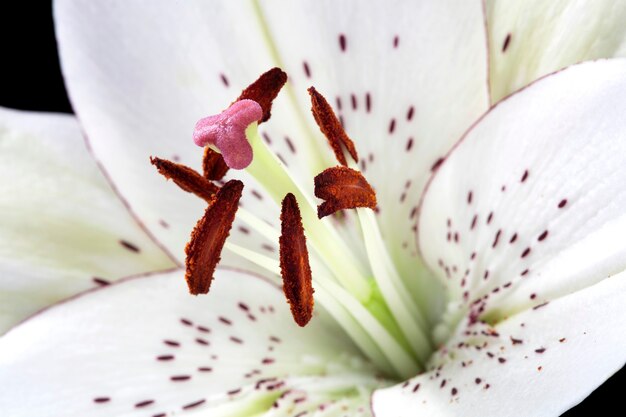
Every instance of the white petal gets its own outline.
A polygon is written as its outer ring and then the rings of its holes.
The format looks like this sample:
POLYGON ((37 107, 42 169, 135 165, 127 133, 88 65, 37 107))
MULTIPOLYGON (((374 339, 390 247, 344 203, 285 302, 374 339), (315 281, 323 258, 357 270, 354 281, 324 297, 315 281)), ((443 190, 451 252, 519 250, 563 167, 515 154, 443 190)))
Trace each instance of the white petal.
MULTIPOLYGON (((123 0, 97 3, 64 0, 55 2, 55 18, 63 70, 72 103, 87 133, 94 153, 129 204, 132 211, 139 215, 146 225, 173 254, 182 260, 184 246, 196 221, 202 214, 205 204, 198 198, 177 190, 163 179, 150 164, 148 159, 151 155, 177 160, 199 170, 203 151, 192 142, 192 132, 197 119, 221 111, 238 96, 243 88, 274 65, 250 2, 187 1, 184 5, 166 1, 128 2, 123 0)), ((287 121, 294 118, 288 106, 280 102, 288 99, 280 97, 274 108, 272 121, 282 118, 287 121)), ((294 138, 300 137, 297 124, 287 122, 294 138)))
MULTIPOLYGON (((397 263, 403 262, 403 275, 414 276, 414 266, 406 261, 415 250, 412 226, 416 219, 414 210, 432 165, 444 154, 469 124, 488 107, 486 37, 480 1, 402 2, 357 4, 345 1, 317 0, 305 2, 210 2, 188 1, 183 5, 164 2, 145 4, 121 1, 92 4, 74 1, 57 1, 55 12, 63 69, 73 103, 88 133, 95 153, 121 191, 152 232, 179 256, 196 218, 200 217, 203 204, 194 198, 173 191, 146 163, 150 153, 165 157, 176 155, 187 165, 199 166, 200 154, 189 138, 196 119, 221 109, 237 96, 239 90, 270 66, 281 65, 289 72, 291 83, 276 102, 272 119, 260 130, 307 190, 312 190, 312 176, 332 161, 326 141, 313 124, 306 88, 313 83, 334 104, 339 97, 343 105, 339 112, 359 149, 370 181, 379 188, 383 229, 397 263), (158 224, 162 218, 173 226, 166 231, 158 224), (220 78, 223 73, 230 80, 227 88, 220 78), (394 119, 393 133, 388 132, 394 119)), ((250 239, 234 237, 240 245, 250 247, 250 239)), ((243 205, 260 212, 253 200, 243 205)))
POLYGON ((527 311, 497 325, 492 336, 481 335, 482 328, 477 323, 472 330, 478 332, 478 336, 460 336, 449 344, 468 343, 461 348, 449 350, 449 355, 455 358, 441 368, 408 381, 407 385, 374 392, 373 409, 377 417, 440 416, 538 416, 558 416, 584 399, 591 391, 624 365, 626 348, 626 305, 623 300, 626 293, 626 273, 621 273, 589 288, 559 299, 539 309, 527 311))
POLYGON ((435 176, 424 198, 420 220, 419 245, 429 266, 436 270, 464 312, 475 299, 484 298, 472 308, 482 310, 491 321, 591 285, 626 268, 626 246, 622 238, 626 228, 626 120, 623 116, 626 111, 626 60, 617 59, 580 64, 543 79, 500 103, 475 126, 453 151, 435 176))
POLYGON ((0 231, 0 332, 41 308, 81 291, 122 276, 172 267, 172 263, 131 217, 105 180, 86 148, 77 122, 72 116, 21 112, 0 108, 0 212, 2 217, 0 231))
MULTIPOLYGON (((481 1, 412 1, 360 2, 329 0, 314 2, 261 2, 260 8, 276 50, 292 80, 300 109, 306 113, 310 106, 306 88, 313 84, 327 98, 341 117, 348 133, 355 142, 367 178, 376 189, 380 212, 379 221, 394 261, 409 284, 415 286, 423 274, 415 274, 416 252, 414 242, 415 208, 422 190, 436 161, 445 154, 474 120, 487 109, 488 101, 485 83, 487 74, 486 38, 481 1)), ((426 295, 420 299, 422 306, 437 300, 427 288, 417 286, 412 293, 426 295)))
POLYGON ((292 409, 315 407, 344 391, 345 399, 367 404, 368 393, 378 383, 369 367, 361 361, 352 344, 334 328, 326 327, 318 319, 302 330, 294 324, 280 289, 262 279, 238 272, 219 270, 208 296, 193 297, 187 293, 182 271, 176 271, 131 279, 76 298, 56 306, 18 326, 0 340, 0 379, 3 387, 0 408, 12 415, 38 415, 61 414, 65 416, 156 415, 198 412, 210 415, 238 415, 243 409, 265 411, 283 394, 277 409, 286 413, 292 409))
POLYGON ((495 102, 542 76, 578 62, 595 59, 626 56, 626 2, 607 0, 588 1, 582 0, 557 0, 548 2, 540 0, 487 0, 487 8, 489 31, 490 63, 490 80, 492 99, 495 102))

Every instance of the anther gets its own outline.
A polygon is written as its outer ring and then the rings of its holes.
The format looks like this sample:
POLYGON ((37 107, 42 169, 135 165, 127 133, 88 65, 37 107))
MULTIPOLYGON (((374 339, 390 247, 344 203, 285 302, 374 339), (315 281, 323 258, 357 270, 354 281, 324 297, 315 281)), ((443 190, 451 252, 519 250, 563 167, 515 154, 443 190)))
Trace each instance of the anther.
POLYGON ((358 155, 354 144, 345 132, 339 120, 334 113, 331 107, 327 101, 314 87, 310 87, 308 91, 310 95, 312 106, 311 110, 315 120, 321 131, 327 139, 337 158, 338 162, 347 167, 347 162, 343 152, 342 144, 356 163, 358 160, 358 155))
POLYGON ((314 304, 312 282, 312 278, 301 215, 295 196, 289 192, 282 202, 281 213, 281 235, 279 240, 280 252, 280 265, 283 282, 283 291, 289 303, 294 320, 301 328, 311 320, 314 304))
POLYGON ((213 201, 206 210, 204 215, 198 222, 191 235, 191 239, 186 247, 186 279, 190 293, 196 295, 201 293, 206 294, 209 290, 215 269, 220 259, 220 255, 233 223, 243 189, 243 182, 236 180, 230 180, 216 194, 213 201))
POLYGON ((192 193, 210 203, 219 188, 208 179, 204 177, 190 167, 163 159, 156 157, 150 157, 151 162, 163 176, 174 181, 180 188, 188 192, 192 193))
POLYGON ((336 212, 339 210, 361 207, 375 208, 377 204, 375 191, 360 172, 343 166, 338 166, 327 169, 315 177, 314 182, 314 192, 316 197, 326 200, 318 206, 318 216, 320 219, 336 212))

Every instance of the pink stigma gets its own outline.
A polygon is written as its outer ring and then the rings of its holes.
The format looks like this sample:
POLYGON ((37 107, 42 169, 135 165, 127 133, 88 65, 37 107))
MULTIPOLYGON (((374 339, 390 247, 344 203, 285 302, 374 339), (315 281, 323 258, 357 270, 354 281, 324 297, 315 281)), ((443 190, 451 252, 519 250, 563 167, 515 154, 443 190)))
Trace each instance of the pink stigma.
POLYGON ((216 146, 220 151, 226 164, 232 169, 244 169, 252 162, 253 156, 252 148, 245 135, 245 130, 249 125, 262 119, 263 111, 260 105, 253 100, 245 99, 233 103, 228 109, 217 115, 210 116, 200 119, 196 124, 193 136, 194 144, 203 147, 210 144, 216 146))

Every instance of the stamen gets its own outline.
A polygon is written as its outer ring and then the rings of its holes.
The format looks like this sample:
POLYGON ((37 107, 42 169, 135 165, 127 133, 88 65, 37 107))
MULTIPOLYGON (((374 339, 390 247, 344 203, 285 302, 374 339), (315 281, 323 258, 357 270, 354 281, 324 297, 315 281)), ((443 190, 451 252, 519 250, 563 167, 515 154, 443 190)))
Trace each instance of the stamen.
POLYGON ((343 166, 340 166, 327 169, 315 177, 314 182, 315 186, 314 191, 316 197, 326 200, 318 206, 318 216, 320 219, 334 213, 339 210, 361 207, 375 208, 377 204, 375 191, 360 172, 343 166))
POLYGON ((311 271, 301 215, 295 196, 289 192, 282 202, 281 215, 281 235, 279 240, 280 252, 280 265, 283 282, 283 290, 290 305, 293 318, 299 326, 303 327, 311 320, 314 304, 311 271))
POLYGON ((215 151, 209 147, 206 147, 203 159, 203 174, 206 179, 214 181, 218 181, 222 179, 226 174, 229 169, 228 165, 225 162, 221 154, 215 151))
POLYGON ((220 188, 191 168, 181 164, 176 163, 156 157, 150 157, 151 162, 163 176, 174 181, 181 189, 194 194, 209 203, 213 201, 215 194, 220 188))
POLYGON ((271 109, 273 101, 287 81, 287 74, 279 68, 275 67, 260 76, 255 82, 250 85, 242 92, 237 101, 246 100, 252 100, 258 103, 262 109, 263 115, 259 123, 267 121, 271 116, 271 109))
POLYGON ((258 103, 252 100, 242 100, 234 103, 226 110, 220 114, 206 117, 199 120, 196 124, 193 136, 194 143, 199 146, 214 145, 219 149, 226 163, 230 168, 243 169, 252 162, 252 148, 246 137, 245 130, 251 124, 260 120, 263 116, 263 110, 258 103))
POLYGON ((331 107, 327 101, 314 87, 310 87, 308 91, 310 95, 312 106, 311 110, 316 122, 324 135, 328 140, 332 148, 339 163, 347 167, 347 162, 343 152, 342 145, 344 146, 355 162, 358 162, 358 155, 354 144, 345 132, 339 120, 334 113, 331 107))
POLYGON ((237 180, 230 180, 216 194, 213 202, 206 210, 204 215, 198 222, 191 235, 191 239, 185 248, 186 256, 186 273, 185 277, 191 294, 208 293, 216 266, 220 260, 220 254, 231 229, 242 193, 243 183, 237 180))

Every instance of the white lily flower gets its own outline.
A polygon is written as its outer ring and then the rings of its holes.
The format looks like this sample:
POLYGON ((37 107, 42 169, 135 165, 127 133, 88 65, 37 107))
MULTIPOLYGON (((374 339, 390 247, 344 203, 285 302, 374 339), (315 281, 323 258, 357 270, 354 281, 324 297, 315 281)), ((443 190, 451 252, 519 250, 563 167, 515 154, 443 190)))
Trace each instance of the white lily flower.
MULTIPOLYGON (((292 2, 158 2, 117 1, 100 3, 58 1, 55 9, 61 56, 69 91, 92 151, 128 207, 169 255, 169 259, 115 208, 115 225, 94 228, 101 220, 91 208, 109 210, 91 175, 84 176, 85 185, 69 173, 66 210, 94 230, 94 242, 106 242, 104 255, 92 261, 107 277, 183 264, 185 242, 207 203, 166 184, 148 163, 148 155, 159 155, 199 168, 202 155, 189 138, 195 121, 230 104, 242 88, 273 65, 289 73, 290 82, 274 104, 271 121, 246 131, 255 155, 246 172, 228 172, 246 185, 241 204, 208 296, 191 297, 183 284, 183 269, 139 275, 68 300, 30 318, 0 339, 0 408, 13 415, 252 416, 416 415, 555 416, 576 404, 624 364, 626 347, 625 273, 626 183, 626 59, 586 62, 546 76, 490 108, 489 88, 498 99, 540 76, 589 57, 621 55, 623 27, 606 33, 614 49, 579 48, 561 55, 550 49, 530 59, 523 52, 522 39, 539 43, 528 22, 551 22, 556 30, 584 13, 560 3, 569 18, 552 22, 541 12, 511 23, 497 11, 501 4, 464 1, 359 3, 330 1, 292 2), (360 153, 358 168, 376 190, 379 211, 359 207, 338 218, 316 219, 313 177, 337 162, 308 112, 310 84, 327 94, 360 153), (309 248, 317 308, 313 319, 303 330, 294 324, 279 286, 279 203, 288 191, 297 197, 309 248), (493 27, 487 43, 485 20, 493 27), (70 192, 85 189, 88 197, 70 192)), ((42 136, 42 143, 54 148, 63 171, 93 170, 91 166, 72 166, 56 136, 78 138, 78 129, 68 118, 43 120, 35 132, 15 114, 0 118, 13 131, 42 136)), ((43 256, 34 256, 9 270, 30 277, 43 256)), ((67 277, 86 286, 94 278, 80 279, 93 265, 77 265, 67 277)), ((597 16, 623 9, 597 1, 597 16)), ((566 48, 574 34, 544 38, 566 48)), ((59 243, 58 260, 66 259, 68 247, 59 243)), ((64 280, 60 262, 53 275, 64 280)), ((17 144, 19 153, 28 152, 28 145, 17 144)))

